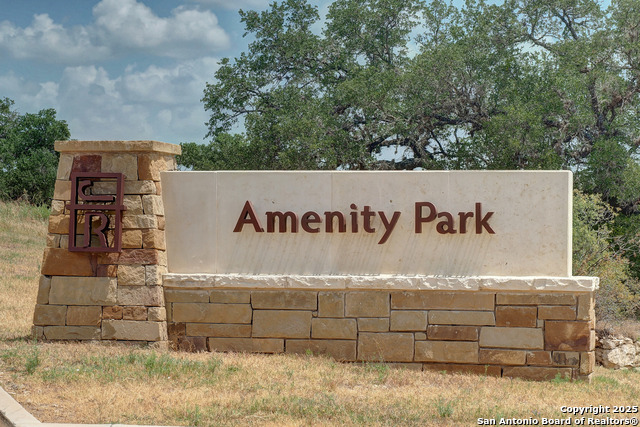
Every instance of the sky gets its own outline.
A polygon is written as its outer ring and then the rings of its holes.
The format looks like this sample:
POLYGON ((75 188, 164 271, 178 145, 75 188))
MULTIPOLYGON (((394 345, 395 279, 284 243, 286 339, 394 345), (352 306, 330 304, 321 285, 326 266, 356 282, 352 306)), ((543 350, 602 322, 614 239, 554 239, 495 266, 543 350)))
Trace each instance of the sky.
MULTIPOLYGON (((72 140, 155 140, 172 143, 189 142, 206 143, 208 115, 201 101, 206 83, 213 83, 219 60, 225 57, 234 58, 247 48, 248 40, 243 38, 244 30, 237 10, 266 10, 269 0, 0 0, 0 97, 15 100, 14 109, 21 114, 34 113, 46 108, 55 108, 58 118, 68 122, 72 140)), ((323 17, 330 0, 313 0, 323 17)))

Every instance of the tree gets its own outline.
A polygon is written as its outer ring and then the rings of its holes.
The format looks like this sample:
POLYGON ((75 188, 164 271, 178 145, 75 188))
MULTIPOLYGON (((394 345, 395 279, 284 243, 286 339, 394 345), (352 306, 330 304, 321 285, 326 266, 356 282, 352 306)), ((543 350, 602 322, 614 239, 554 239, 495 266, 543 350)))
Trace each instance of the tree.
POLYGON ((232 61, 224 58, 212 84, 206 85, 203 102, 210 115, 208 136, 212 138, 211 146, 199 154, 219 157, 230 148, 221 137, 240 123, 245 147, 254 154, 251 167, 266 169, 467 169, 573 169, 580 188, 602 194, 605 200, 631 214, 640 198, 640 173, 637 162, 640 132, 637 126, 640 84, 640 43, 638 39, 640 12, 633 0, 614 0, 606 11, 593 0, 507 0, 501 6, 470 0, 459 10, 441 1, 403 0, 337 0, 330 6, 322 33, 317 30, 320 20, 317 10, 302 0, 287 0, 263 12, 240 12, 247 32, 255 37, 248 50, 232 61), (389 150, 399 153, 391 159, 389 150))
POLYGON ((53 194, 58 160, 58 155, 54 149, 54 140, 68 140, 71 134, 65 121, 56 119, 56 111, 52 109, 44 109, 35 114, 28 113, 21 115, 11 109, 14 102, 6 98, 0 101, 0 199, 25 199, 35 204, 48 204, 53 194))

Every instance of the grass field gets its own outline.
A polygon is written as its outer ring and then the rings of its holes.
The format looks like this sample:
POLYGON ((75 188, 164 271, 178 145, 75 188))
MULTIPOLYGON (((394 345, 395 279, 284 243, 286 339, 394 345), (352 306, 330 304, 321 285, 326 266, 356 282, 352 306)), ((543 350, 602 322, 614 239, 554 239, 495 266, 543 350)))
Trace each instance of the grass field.
MULTIPOLYGON (((37 343, 30 339, 31 320, 36 297, 39 270, 46 233, 45 211, 22 205, 0 203, 0 385, 42 422, 114 423, 176 425, 341 425, 431 425, 454 426, 478 425, 478 418, 496 420, 497 425, 501 418, 536 419, 541 426, 543 418, 569 418, 561 410, 561 406, 631 406, 640 404, 640 372, 636 370, 613 371, 597 368, 590 383, 559 380, 543 383, 478 376, 459 375, 394 369, 382 364, 342 364, 319 356, 257 355, 211 353, 189 354, 105 343, 37 343)), ((609 413, 597 417, 629 418, 637 414, 624 415, 609 413)))

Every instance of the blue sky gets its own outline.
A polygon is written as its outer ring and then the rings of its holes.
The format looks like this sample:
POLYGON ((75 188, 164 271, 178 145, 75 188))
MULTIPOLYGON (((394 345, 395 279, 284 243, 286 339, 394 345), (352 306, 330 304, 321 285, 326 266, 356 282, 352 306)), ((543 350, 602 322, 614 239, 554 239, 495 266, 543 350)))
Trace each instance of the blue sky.
MULTIPOLYGON (((265 10, 270 0, 0 0, 0 98, 7 97, 15 101, 14 107, 21 113, 34 113, 44 108, 55 108, 59 118, 68 121, 72 138, 82 140, 127 139, 151 139, 174 143, 191 141, 204 142, 208 115, 200 101, 206 82, 212 82, 220 58, 237 56, 247 47, 247 40, 242 37, 244 31, 237 10, 265 10)), ((323 17, 330 0, 314 0, 323 17)))

